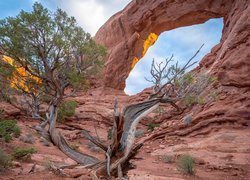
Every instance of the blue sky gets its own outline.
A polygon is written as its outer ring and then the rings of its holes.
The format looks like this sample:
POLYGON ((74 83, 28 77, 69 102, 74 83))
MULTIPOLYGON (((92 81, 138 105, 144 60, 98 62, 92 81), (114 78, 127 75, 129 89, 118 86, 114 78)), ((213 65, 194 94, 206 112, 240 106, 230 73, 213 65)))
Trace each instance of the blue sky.
MULTIPOLYGON (((183 64, 192 57, 204 42, 204 46, 194 60, 195 61, 200 61, 205 55, 209 53, 214 46, 219 43, 221 38, 223 25, 223 18, 218 19, 211 19, 203 24, 196 25, 179 28, 169 31, 163 32, 159 37, 155 44, 151 47, 149 49, 144 57, 137 63, 135 67, 131 72, 129 76, 126 81, 126 85, 125 92, 130 95, 140 92, 147 87, 153 86, 151 85, 153 84, 145 80, 145 76, 147 79, 151 79, 150 72, 151 65, 153 58, 158 62, 161 62, 168 58, 173 54, 174 58, 180 65, 183 64)), ((195 66, 191 67, 194 68, 195 66)))
MULTIPOLYGON (((203 24, 185 27, 172 30, 161 34, 154 46, 151 47, 146 54, 137 64, 130 74, 126 81, 126 85, 125 92, 130 95, 135 94, 152 85, 143 78, 145 77, 150 78, 150 72, 149 74, 151 63, 153 58, 159 62, 174 54, 174 59, 183 64, 187 60, 194 54, 203 43, 205 44, 202 50, 195 59, 201 60, 206 54, 210 52, 211 48, 218 44, 220 40, 222 32, 223 22, 222 18, 218 19, 212 19, 203 24)), ((0 19, 10 16, 14 16, 18 14, 20 10, 31 11, 33 3, 37 1, 41 3, 53 12, 56 8, 60 8, 67 12, 70 16, 74 16, 80 26, 82 26, 84 30, 94 35, 97 31, 108 19, 112 15, 125 7, 131 0, 58 0, 1 0, 0 5, 1 9, 0 14, 0 19)))

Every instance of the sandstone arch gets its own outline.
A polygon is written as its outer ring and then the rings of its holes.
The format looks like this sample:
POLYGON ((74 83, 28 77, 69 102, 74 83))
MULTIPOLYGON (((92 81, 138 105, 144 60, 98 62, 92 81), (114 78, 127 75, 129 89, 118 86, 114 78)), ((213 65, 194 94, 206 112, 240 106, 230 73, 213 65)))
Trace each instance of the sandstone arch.
POLYGON ((220 44, 213 48, 211 53, 204 57, 199 66, 213 70, 216 67, 221 84, 239 86, 250 86, 250 80, 248 77, 250 70, 249 60, 250 54, 247 50, 249 46, 249 38, 250 20, 248 15, 250 12, 249 0, 197 0, 134 0, 121 11, 114 15, 100 28, 95 37, 96 41, 106 46, 108 50, 108 55, 106 61, 106 65, 104 77, 104 86, 119 89, 124 89, 126 79, 133 67, 146 52, 148 47, 154 43, 160 33, 166 31, 176 28, 191 25, 202 23, 212 18, 224 17, 224 25, 222 37, 220 44))

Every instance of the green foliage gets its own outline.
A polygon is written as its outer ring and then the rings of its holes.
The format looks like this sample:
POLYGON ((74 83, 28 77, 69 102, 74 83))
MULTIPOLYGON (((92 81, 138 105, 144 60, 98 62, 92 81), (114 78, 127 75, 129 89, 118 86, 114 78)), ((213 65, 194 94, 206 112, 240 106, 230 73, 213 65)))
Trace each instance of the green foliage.
POLYGON ((4 171, 4 170, 10 166, 11 166, 12 163, 10 162, 12 161, 10 156, 5 153, 5 152, 0 149, 0 172, 4 171))
POLYGON ((204 98, 199 96, 194 93, 191 93, 189 94, 184 97, 184 101, 187 106, 189 106, 189 107, 194 105, 197 104, 201 105, 205 104, 205 100, 204 98))
POLYGON ((184 155, 183 155, 179 158, 178 163, 178 169, 183 172, 191 175, 194 174, 194 160, 190 155, 186 154, 184 155))
POLYGON ((0 119, 2 119, 4 114, 4 110, 0 108, 0 119))
MULTIPOLYGON (((74 17, 69 17, 65 12, 58 8, 54 14, 44 7, 39 3, 35 2, 33 6, 33 10, 30 12, 21 11, 16 17, 9 17, 0 21, 0 42, 1 46, 0 51, 14 60, 14 64, 6 69, 3 63, 0 64, 0 79, 4 76, 6 80, 11 80, 6 77, 10 74, 12 66, 23 68, 28 72, 29 76, 17 76, 24 85, 24 87, 18 86, 17 88, 19 93, 25 93, 30 95, 31 97, 39 93, 39 97, 49 94, 45 99, 45 101, 49 102, 55 98, 53 95, 60 91, 60 96, 67 87, 80 88, 83 84, 84 88, 88 87, 88 83, 87 79, 92 75, 94 75, 100 72, 103 66, 103 62, 106 52, 105 48, 95 43, 90 34, 85 32, 77 23, 74 17), (6 74, 6 70, 10 71, 6 74), (25 88, 27 92, 23 92, 25 88)), ((6 82, 0 82, 0 87, 6 82)), ((63 100, 63 97, 58 98, 63 100)), ((8 96, 10 94, 6 91, 8 96)))
POLYGON ((194 76, 190 73, 186 73, 184 74, 179 78, 174 81, 175 86, 179 87, 182 86, 186 86, 184 87, 191 85, 194 81, 194 76))
POLYGON ((21 159, 25 160, 30 158, 32 154, 36 153, 37 151, 36 149, 32 148, 16 148, 12 154, 13 157, 17 159, 21 159))
POLYGON ((197 99, 197 103, 200 105, 204 105, 206 102, 204 98, 199 96, 197 99))
POLYGON ((78 105, 76 101, 66 101, 62 103, 59 108, 58 113, 58 120, 61 122, 65 121, 65 117, 66 118, 73 116, 75 114, 75 110, 77 106, 78 105))
POLYGON ((112 129, 113 128, 109 129, 107 135, 107 139, 110 140, 112 139, 112 129))
POLYGON ((89 88, 89 84, 87 79, 84 77, 85 76, 80 74, 76 71, 71 71, 73 72, 69 72, 67 76, 68 76, 68 80, 73 87, 78 89, 83 88, 83 89, 87 89, 89 88))
POLYGON ((0 138, 3 138, 5 142, 10 142, 12 139, 13 134, 15 137, 19 137, 21 133, 21 131, 19 127, 17 125, 15 120, 0 120, 0 138))
POLYGON ((153 131, 155 128, 161 126, 158 124, 154 123, 151 123, 147 124, 147 126, 148 130, 153 131))

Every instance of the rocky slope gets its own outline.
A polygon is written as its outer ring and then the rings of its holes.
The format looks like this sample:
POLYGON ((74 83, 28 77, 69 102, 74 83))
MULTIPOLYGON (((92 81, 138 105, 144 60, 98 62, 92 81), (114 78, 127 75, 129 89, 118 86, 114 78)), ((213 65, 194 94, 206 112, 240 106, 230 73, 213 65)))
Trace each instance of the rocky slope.
MULTIPOLYGON (((122 11, 111 17, 101 28, 94 38, 99 42, 107 46, 108 52, 103 86, 93 88, 88 92, 79 92, 76 97, 71 98, 79 103, 74 117, 68 119, 67 123, 58 125, 70 143, 77 143, 81 145, 80 150, 101 157, 101 153, 89 148, 87 141, 82 138, 80 130, 87 129, 93 134, 98 134, 102 140, 106 140, 108 130, 112 124, 114 98, 118 98, 121 110, 126 104, 145 100, 150 93, 150 89, 132 97, 126 96, 122 90, 125 86, 124 82, 135 63, 136 58, 140 59, 161 32, 183 26, 201 23, 211 18, 224 17, 224 25, 221 42, 213 48, 211 52, 204 57, 197 68, 193 70, 197 76, 207 74, 216 78, 201 93, 206 102, 185 108, 181 114, 167 105, 162 107, 163 111, 152 113, 140 123, 139 128, 145 130, 143 135, 136 140, 146 143, 140 151, 137 157, 142 159, 132 160, 136 168, 128 172, 130 179, 250 179, 250 144, 249 140, 250 112, 250 53, 249 49, 250 41, 250 8, 248 0, 202 0, 198 1, 190 0, 185 1, 179 0, 134 0, 122 11), (172 156, 175 162, 180 155, 190 153, 196 160, 196 176, 185 176, 177 170, 175 163, 164 163, 164 156, 172 156), (161 125, 153 131, 147 131, 147 125, 150 121, 161 125), (188 115, 191 119, 191 123, 187 125, 183 122, 188 115), (150 34, 151 41, 147 40, 150 34)), ((31 162, 18 162, 14 168, 0 178, 7 179, 28 179, 35 177, 39 179, 54 178, 63 178, 48 171, 45 167, 44 162, 46 158, 56 164, 75 164, 53 146, 48 147, 41 145, 39 137, 35 135, 35 142, 32 146, 37 147, 38 153, 32 157, 31 162), (37 169, 33 174, 28 171, 37 163, 37 169)), ((35 132, 31 127, 38 122, 22 117, 19 111, 8 105, 1 102, 0 108, 5 110, 6 116, 19 119, 19 123, 24 133, 35 132)), ((77 177, 81 179, 89 179, 88 172, 78 168, 66 168, 67 178, 77 177)), ((16 146, 28 146, 16 139, 11 143, 5 143, 1 142, 0 147, 10 153, 16 146)))

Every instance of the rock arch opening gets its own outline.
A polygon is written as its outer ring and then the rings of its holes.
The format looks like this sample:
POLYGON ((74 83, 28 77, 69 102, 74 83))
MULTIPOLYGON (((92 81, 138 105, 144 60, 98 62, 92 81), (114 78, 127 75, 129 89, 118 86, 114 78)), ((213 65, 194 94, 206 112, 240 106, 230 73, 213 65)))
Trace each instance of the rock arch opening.
MULTIPOLYGON (((200 61, 205 55, 209 53, 214 46, 219 43, 222 35, 223 22, 223 18, 219 18, 215 19, 211 19, 202 24, 190 26, 179 28, 161 33, 159 37, 155 34, 151 33, 145 41, 143 45, 143 57, 139 60, 136 56, 131 65, 132 69, 126 81, 125 93, 129 95, 133 95, 140 92, 144 89, 153 85, 153 84, 145 80, 145 77, 150 78, 150 69, 153 58, 158 62, 164 61, 166 57, 170 57, 173 53, 174 57, 174 60, 178 61, 180 64, 184 64, 199 48, 203 43, 205 44, 201 51, 195 58, 195 60, 200 61)), ((198 63, 190 69, 190 70, 198 65, 198 63)))

